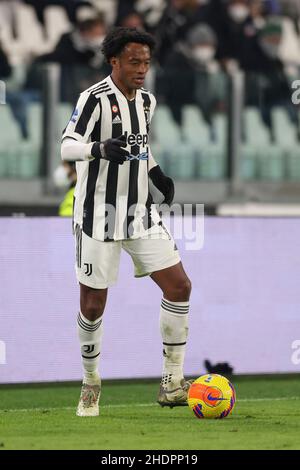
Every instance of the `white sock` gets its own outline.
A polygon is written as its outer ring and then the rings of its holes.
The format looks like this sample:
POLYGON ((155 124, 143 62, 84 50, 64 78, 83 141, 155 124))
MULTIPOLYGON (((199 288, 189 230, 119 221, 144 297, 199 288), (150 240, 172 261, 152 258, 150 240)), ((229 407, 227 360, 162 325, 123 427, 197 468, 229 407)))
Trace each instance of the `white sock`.
POLYGON ((80 311, 77 320, 78 328, 78 332, 81 350, 82 362, 84 374, 84 382, 90 385, 93 385, 100 382, 98 367, 101 347, 102 329, 102 319, 100 318, 94 321, 90 321, 84 317, 80 311))
POLYGON ((163 298, 162 300, 160 312, 160 328, 163 341, 163 351, 164 357, 162 379, 162 384, 167 390, 171 390, 180 386, 180 383, 183 378, 183 368, 188 330, 188 324, 189 302, 172 302, 163 298))

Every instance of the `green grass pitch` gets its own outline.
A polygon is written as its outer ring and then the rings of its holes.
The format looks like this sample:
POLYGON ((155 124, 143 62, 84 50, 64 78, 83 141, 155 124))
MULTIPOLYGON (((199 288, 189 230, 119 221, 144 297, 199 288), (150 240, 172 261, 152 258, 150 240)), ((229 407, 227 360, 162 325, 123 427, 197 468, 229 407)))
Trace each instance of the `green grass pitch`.
POLYGON ((103 382, 100 414, 99 418, 79 418, 74 415, 80 389, 80 384, 0 386, 0 449, 130 449, 182 450, 221 449, 300 449, 300 383, 299 376, 265 377, 233 377, 232 381, 235 386, 237 394, 237 402, 232 414, 224 420, 197 420, 187 406, 171 409, 161 407, 155 403, 158 387, 158 381, 103 382))

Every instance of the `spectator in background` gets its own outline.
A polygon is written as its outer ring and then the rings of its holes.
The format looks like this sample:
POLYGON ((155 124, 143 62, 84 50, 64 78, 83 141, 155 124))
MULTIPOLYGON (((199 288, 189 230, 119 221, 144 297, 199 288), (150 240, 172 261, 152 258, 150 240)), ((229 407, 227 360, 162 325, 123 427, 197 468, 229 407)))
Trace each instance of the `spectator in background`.
POLYGON ((269 128, 271 133, 271 137, 274 138, 272 126, 271 114, 272 110, 275 106, 281 106, 285 108, 288 113, 291 120, 298 128, 299 124, 298 111, 291 101, 291 90, 289 80, 285 70, 283 62, 279 59, 279 50, 282 37, 282 25, 279 17, 268 21, 264 27, 259 33, 253 42, 251 51, 247 54, 241 64, 242 68, 246 71, 246 103, 249 105, 259 106, 264 121, 269 128))
POLYGON ((111 71, 108 65, 107 65, 101 52, 101 45, 105 36, 107 27, 103 15, 94 12, 91 17, 86 18, 78 22, 75 29, 71 32, 65 33, 60 39, 53 52, 44 55, 37 58, 31 68, 26 85, 27 88, 35 88, 40 86, 41 82, 40 74, 41 70, 40 63, 53 62, 61 64, 62 68, 61 80, 62 86, 62 97, 63 101, 74 102, 75 99, 82 90, 88 88, 90 84, 100 81, 111 71))
POLYGON ((203 114, 204 118, 210 127, 211 133, 211 139, 214 140, 214 130, 212 124, 212 119, 213 115, 223 103, 225 98, 225 86, 219 73, 220 69, 218 63, 215 58, 217 47, 217 39, 213 30, 207 24, 199 24, 190 30, 185 41, 178 43, 174 50, 167 59, 164 69, 163 75, 158 84, 158 91, 162 96, 165 102, 170 108, 174 118, 180 126, 182 119, 182 107, 185 105, 198 105, 203 114))
POLYGON ((87 65, 93 68, 100 68, 104 62, 104 57, 100 51, 101 45, 106 34, 106 26, 104 18, 102 14, 91 13, 91 17, 85 19, 78 22, 75 29, 71 32, 65 33, 60 39, 53 52, 42 56, 39 59, 40 61, 55 62, 65 65, 87 65))
POLYGON ((167 58, 176 43, 176 42, 185 40, 187 34, 192 27, 199 23, 206 23, 214 28, 219 15, 215 15, 215 1, 206 2, 205 0, 170 0, 169 4, 166 8, 159 23, 156 31, 156 35, 158 44, 157 51, 157 57, 160 64, 163 66, 167 58))
POLYGON ((74 192, 76 184, 77 179, 76 166, 75 162, 69 161, 71 162, 64 162, 56 168, 53 176, 53 180, 55 185, 58 189, 68 189, 58 209, 58 215, 62 217, 72 217, 73 215, 74 192))
POLYGON ((141 31, 145 31, 145 27, 143 17, 137 11, 133 10, 131 11, 130 11, 121 19, 119 24, 117 25, 120 26, 130 28, 136 28, 136 29, 141 31))
POLYGON ((136 1, 137 0, 118 0, 117 5, 117 7, 116 26, 120 25, 124 17, 126 17, 130 12, 135 11, 136 1))
POLYGON ((278 60, 279 47, 281 42, 282 36, 282 28, 280 20, 275 22, 274 20, 267 23, 260 33, 259 38, 259 44, 260 48, 264 55, 263 59, 266 59, 261 61, 258 66, 259 70, 264 71, 265 67, 265 62, 272 60, 278 60))
POLYGON ((237 67, 243 58, 246 48, 246 42, 251 41, 256 36, 257 32, 254 19, 252 18, 250 10, 250 2, 247 0, 228 0, 228 2, 223 5, 223 9, 221 12, 222 18, 222 22, 219 22, 217 32, 219 44, 218 57, 221 61, 225 69, 229 69, 235 63, 237 67))
POLYGON ((138 12, 138 13, 143 19, 144 28, 148 31, 154 34, 157 26, 161 18, 164 11, 169 0, 118 0, 117 5, 117 15, 116 24, 121 26, 123 18, 128 16, 132 11, 138 12))
MULTIPOLYGON (((217 32, 219 41, 218 57, 226 70, 230 70, 233 66, 248 70, 256 66, 257 62, 261 60, 261 56, 257 57, 257 43, 260 32, 269 20, 275 17, 270 17, 270 12, 276 10, 271 3, 260 0, 229 0, 226 6, 222 21, 217 32)), ((299 38, 290 20, 286 18, 276 17, 281 25, 280 56, 284 62, 292 65, 296 64, 300 65, 299 55, 300 51, 299 38)))

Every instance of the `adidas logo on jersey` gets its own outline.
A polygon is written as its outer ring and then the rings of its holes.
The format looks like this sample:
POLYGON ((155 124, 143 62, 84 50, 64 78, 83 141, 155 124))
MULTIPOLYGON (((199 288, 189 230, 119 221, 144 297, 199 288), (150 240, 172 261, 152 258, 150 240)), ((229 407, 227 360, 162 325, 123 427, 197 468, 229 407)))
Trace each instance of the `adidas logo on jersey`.
POLYGON ((118 124, 122 123, 122 121, 118 115, 117 114, 113 120, 112 119, 112 124, 118 124))

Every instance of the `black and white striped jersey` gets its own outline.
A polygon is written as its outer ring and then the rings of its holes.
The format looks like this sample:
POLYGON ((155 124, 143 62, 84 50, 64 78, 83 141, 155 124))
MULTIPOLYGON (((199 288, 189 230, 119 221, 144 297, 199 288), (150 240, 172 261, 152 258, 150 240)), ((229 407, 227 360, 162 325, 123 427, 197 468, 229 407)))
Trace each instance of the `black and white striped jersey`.
POLYGON ((149 147, 149 127, 156 103, 154 96, 149 92, 143 89, 137 90, 135 99, 129 101, 109 77, 82 92, 80 96, 70 121, 63 134, 63 138, 71 138, 83 143, 100 142, 110 138, 116 138, 125 133, 127 145, 126 149, 130 154, 129 159, 121 165, 102 159, 76 162, 77 182, 75 191, 74 222, 82 226, 82 230, 89 236, 100 241, 120 240, 130 238, 137 238, 143 236, 150 227, 155 230, 155 226, 159 224, 160 218, 153 203, 149 190, 148 173, 150 168, 156 165, 149 147))

